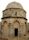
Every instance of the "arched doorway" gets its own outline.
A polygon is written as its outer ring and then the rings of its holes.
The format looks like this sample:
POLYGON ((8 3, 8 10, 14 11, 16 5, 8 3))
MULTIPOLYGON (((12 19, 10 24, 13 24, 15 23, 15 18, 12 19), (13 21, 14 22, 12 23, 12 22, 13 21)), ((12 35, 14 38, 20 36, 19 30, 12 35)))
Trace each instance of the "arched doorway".
POLYGON ((17 38, 20 30, 20 25, 19 21, 14 21, 13 25, 14 29, 14 34, 17 38))

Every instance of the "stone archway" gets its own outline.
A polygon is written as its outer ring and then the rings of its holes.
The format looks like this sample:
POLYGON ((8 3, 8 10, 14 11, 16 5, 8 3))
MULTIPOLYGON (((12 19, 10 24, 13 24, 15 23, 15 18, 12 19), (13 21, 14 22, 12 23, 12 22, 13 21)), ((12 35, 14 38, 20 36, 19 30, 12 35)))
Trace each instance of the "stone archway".
POLYGON ((19 21, 14 21, 13 25, 14 29, 14 32, 16 32, 17 36, 21 36, 21 27, 19 21))
POLYGON ((13 22, 13 26, 14 28, 18 28, 20 25, 19 20, 18 22, 17 20, 13 22))

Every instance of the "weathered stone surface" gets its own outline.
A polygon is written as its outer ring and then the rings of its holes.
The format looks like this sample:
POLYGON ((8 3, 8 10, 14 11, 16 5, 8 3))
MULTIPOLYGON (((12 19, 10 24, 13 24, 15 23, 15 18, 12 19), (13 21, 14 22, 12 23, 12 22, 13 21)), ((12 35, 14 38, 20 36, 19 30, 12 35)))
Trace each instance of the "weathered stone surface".
POLYGON ((6 9, 11 8, 23 8, 21 4, 16 2, 11 2, 13 3, 9 3, 6 8, 6 9))
POLYGON ((29 32, 28 29, 29 29, 29 24, 27 23, 27 19, 26 19, 26 11, 23 8, 22 5, 16 2, 12 2, 12 3, 8 4, 6 8, 6 10, 3 11, 3 18, 2 18, 2 22, 0 23, 0 31, 1 31, 0 33, 2 32, 2 35, 0 35, 0 40, 29 40, 29 32), (17 36, 15 36, 15 28, 17 32, 16 32, 17 36), (1 30, 2 30, 2 31, 1 30), (28 31, 28 32, 27 32, 28 31), (17 33, 18 33, 18 34, 17 33))
POLYGON ((14 8, 16 9, 9 9, 5 11, 4 10, 3 17, 10 17, 8 16, 17 17, 22 17, 26 18, 26 12, 22 9, 18 9, 14 8))

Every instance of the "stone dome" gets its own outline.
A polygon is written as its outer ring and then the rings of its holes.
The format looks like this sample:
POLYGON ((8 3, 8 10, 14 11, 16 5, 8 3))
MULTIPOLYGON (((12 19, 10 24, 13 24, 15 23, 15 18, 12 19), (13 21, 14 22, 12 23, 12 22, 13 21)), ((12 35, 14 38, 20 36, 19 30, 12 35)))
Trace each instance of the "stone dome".
POLYGON ((14 2, 12 2, 8 4, 6 8, 6 9, 11 8, 19 8, 23 9, 22 5, 20 3, 14 2))

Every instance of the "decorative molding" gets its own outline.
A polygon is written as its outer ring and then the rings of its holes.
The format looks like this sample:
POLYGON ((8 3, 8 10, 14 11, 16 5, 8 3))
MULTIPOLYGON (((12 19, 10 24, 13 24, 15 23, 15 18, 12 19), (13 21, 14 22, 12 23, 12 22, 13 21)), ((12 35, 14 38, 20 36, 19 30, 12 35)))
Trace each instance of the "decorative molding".
POLYGON ((24 11, 25 13, 27 12, 23 9, 19 8, 9 8, 2 11, 5 12, 7 10, 16 9, 20 9, 24 11))
POLYGON ((22 18, 26 20, 28 20, 26 18, 22 17, 14 17, 10 16, 8 17, 4 17, 1 19, 12 18, 22 18))

